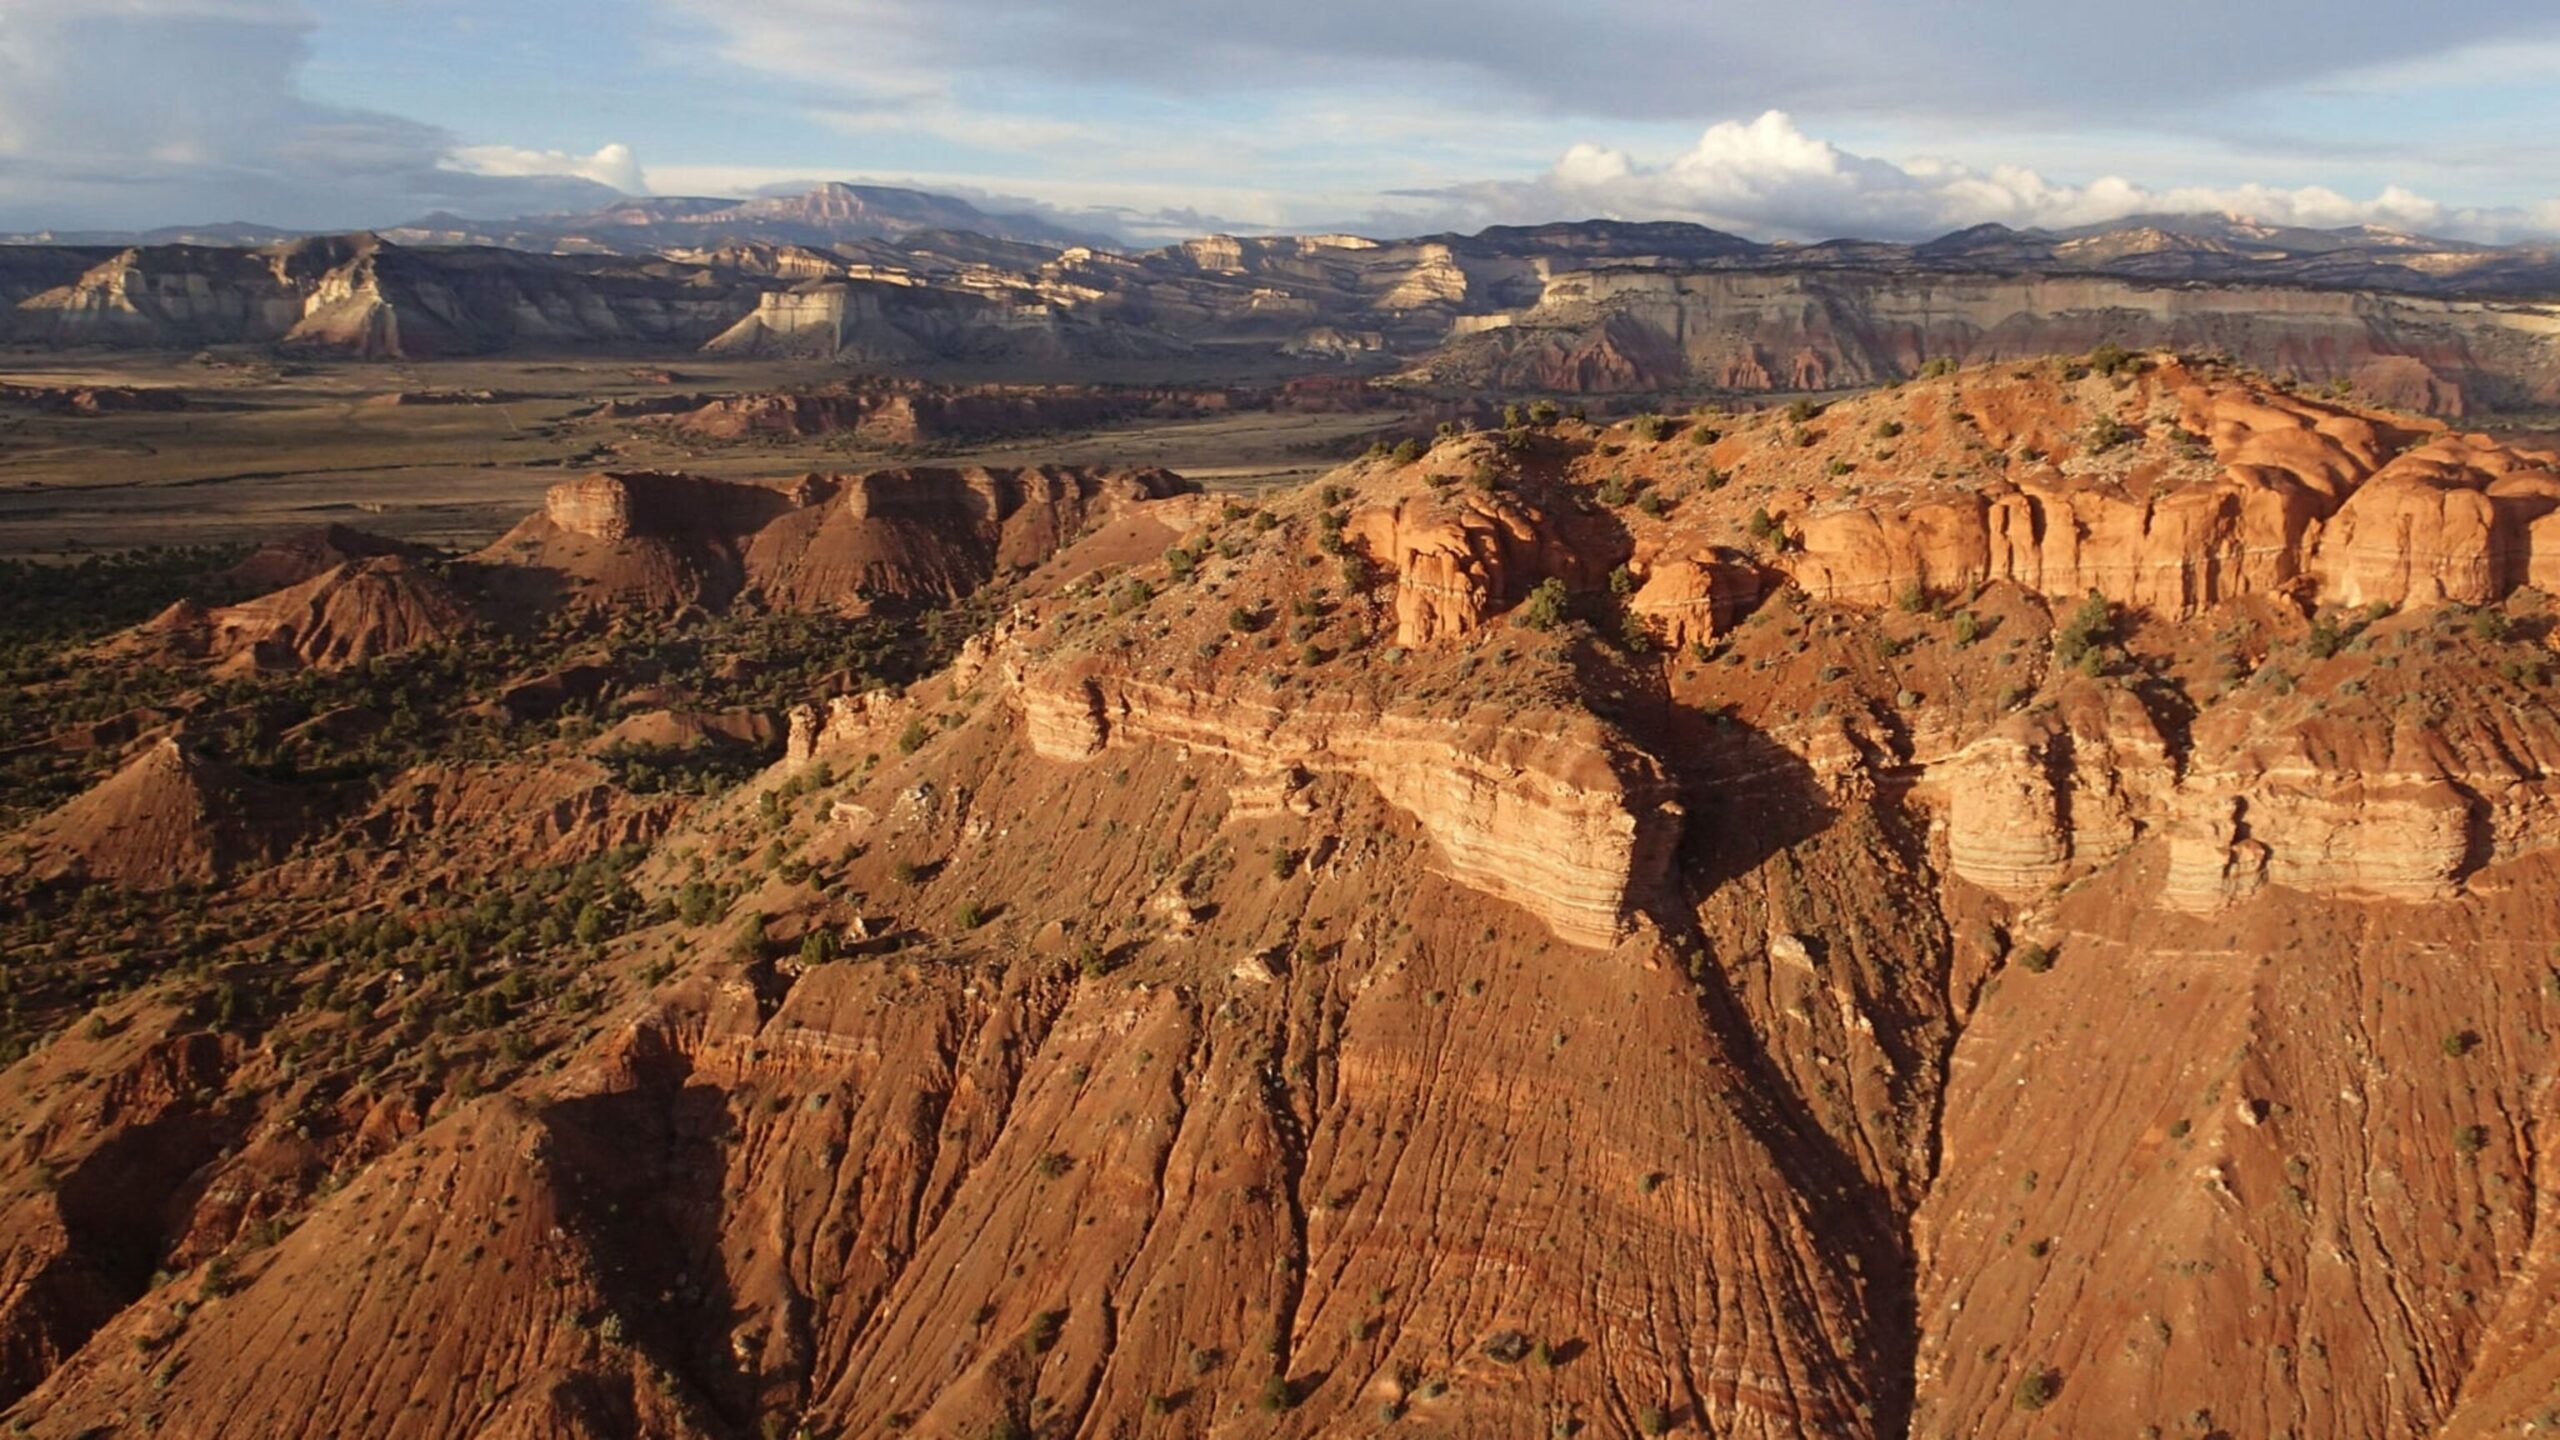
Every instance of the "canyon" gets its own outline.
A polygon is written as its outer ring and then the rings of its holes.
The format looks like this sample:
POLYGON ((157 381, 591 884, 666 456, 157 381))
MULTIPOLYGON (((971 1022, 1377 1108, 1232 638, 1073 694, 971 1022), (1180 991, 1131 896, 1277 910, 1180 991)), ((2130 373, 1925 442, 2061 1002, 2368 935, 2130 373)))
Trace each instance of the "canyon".
MULTIPOLYGON (((13 1061, 0 1071, 0 1403, 22 1431, 536 1436, 2157 1435, 2513 1436, 2553 1424, 2553 1036, 2558 1026, 2560 452, 2471 432, 2364 373, 2348 394, 2203 355, 2090 342, 2086 352, 1930 367, 1901 349, 1851 399, 1593 418, 1541 407, 1369 454, 1304 487, 1244 497, 1148 468, 907 466, 758 483, 635 469, 567 477, 505 539, 463 554, 321 532, 230 562, 216 595, 63 652, 11 744, 79 778, 0 837, 13 1061), (162 688, 111 715, 84 674, 162 688)), ((1692 276, 1599 294, 1588 270, 1524 285, 1689 334, 1692 276)), ((2018 299, 1961 277, 1924 306, 1949 337, 2018 299)), ((764 424, 755 404, 668 404, 664 423, 764 424)), ((1808 280, 1732 273, 1773 314, 1808 280)))

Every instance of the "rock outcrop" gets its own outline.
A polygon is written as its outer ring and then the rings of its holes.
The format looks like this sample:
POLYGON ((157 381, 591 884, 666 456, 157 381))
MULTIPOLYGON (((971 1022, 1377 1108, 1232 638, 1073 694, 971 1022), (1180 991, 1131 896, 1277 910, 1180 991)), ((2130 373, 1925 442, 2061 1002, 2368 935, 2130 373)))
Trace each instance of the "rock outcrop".
POLYGON ((610 473, 563 482, 547 493, 545 508, 477 557, 528 581, 547 576, 594 600, 669 611, 694 603, 724 604, 742 592, 781 609, 850 611, 880 602, 948 601, 963 598, 999 575, 1036 567, 1084 530, 1199 491, 1196 486, 1162 470, 1104 471, 1040 466, 1027 469, 906 469, 847 476, 810 476, 783 488, 656 473, 610 473))
POLYGON ((1199 693, 1071 667, 1062 671, 1035 669, 1017 680, 1028 746, 1046 759, 1085 762, 1115 746, 1152 745, 1231 759, 1249 774, 1346 773, 1367 783, 1429 834, 1451 879, 1533 913, 1567 943, 1604 949, 1624 935, 1637 905, 1660 889, 1681 833, 1681 810, 1673 788, 1649 757, 1586 722, 1559 716, 1465 715, 1444 719, 1298 706, 1284 709, 1231 696, 1199 693))
POLYGON ((1554 578, 1574 592, 1598 589, 1633 550, 1622 530, 1594 517, 1549 511, 1519 499, 1470 495, 1456 500, 1408 499, 1391 506, 1363 507, 1351 513, 1344 533, 1365 555, 1383 564, 1395 579, 1397 643, 1411 647, 1462 637, 1518 603, 1541 581, 1554 578))
POLYGON ((158 740, 109 778, 28 826, 16 838, 17 857, 11 868, 40 878, 115 883, 155 889, 178 881, 215 882, 243 867, 281 857, 303 823, 292 791, 259 781, 208 755, 184 738, 172 736, 158 740))
MULTIPOLYGON (((2003 581, 2058 600, 2096 593, 2117 604, 2180 618, 2235 599, 2303 591, 2320 602, 2350 606, 2488 602, 2542 571, 2560 573, 2560 559, 2536 556, 2534 524, 2560 505, 2560 455, 2512 450, 2478 436, 2455 436, 2382 424, 2334 405, 2193 384, 2180 372, 2160 376, 2140 424, 2106 416, 2130 440, 2149 426, 2175 433, 2195 458, 2180 465, 2141 457, 2113 467, 2079 435, 2048 443, 2077 444, 2083 455, 1909 503, 1864 495, 1810 508, 1797 523, 1800 551, 1779 561, 1793 581, 1822 599, 1875 606, 1912 590, 1944 595, 2003 581)), ((1983 426, 2000 440, 1995 416, 1983 426)))
POLYGON ((255 669, 336 669, 460 639, 475 622, 474 606, 459 591, 418 562, 397 554, 341 563, 310 578, 258 599, 207 612, 180 605, 145 628, 156 638, 171 641, 205 658, 255 669))

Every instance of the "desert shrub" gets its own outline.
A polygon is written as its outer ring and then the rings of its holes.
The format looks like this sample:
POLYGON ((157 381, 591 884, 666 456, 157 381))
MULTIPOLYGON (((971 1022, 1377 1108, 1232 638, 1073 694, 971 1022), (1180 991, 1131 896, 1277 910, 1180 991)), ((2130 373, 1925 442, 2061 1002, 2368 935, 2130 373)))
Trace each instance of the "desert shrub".
POLYGON ((1622 474, 1612 474, 1604 479, 1596 489, 1596 497, 1603 503, 1613 508, 1625 506, 1634 497, 1636 490, 1635 484, 1622 474))
POLYGON ((1153 589, 1144 579, 1132 576, 1123 581, 1113 592, 1110 603, 1110 611, 1115 617, 1145 607, 1154 597, 1153 589))
POLYGON ((899 735, 897 745, 901 753, 911 755, 924 746, 930 738, 930 731, 921 717, 911 717, 899 735))
POLYGON ((2345 646, 2347 636, 2333 615, 2323 614, 2315 619, 2306 638, 2306 648, 2314 658, 2323 660, 2333 657, 2345 646))
POLYGON ((2059 1393, 2059 1376, 2048 1368, 2040 1367, 2021 1378, 2014 1392, 2014 1402, 2017 1409, 2030 1412, 2044 1409, 2059 1393))
POLYGON ((1970 609, 1957 612, 1953 619, 1953 640, 1959 646, 1969 646, 1979 639, 1981 632, 1980 620, 1970 609))
POLYGON ((1797 425, 1802 425, 1817 417, 1823 409, 1816 401, 1809 398, 1799 398, 1788 405, 1783 412, 1787 419, 1797 425))
POLYGON ((975 900, 961 902, 955 911, 955 921, 962 930, 975 930, 985 925, 989 917, 983 907, 975 900))
POLYGON ((2020 947, 2016 953, 2016 958, 2019 965, 2030 973, 2041 974, 2049 972, 2055 964, 2055 953, 2044 945, 2031 943, 2020 947))
POLYGON ((834 931, 822 927, 813 929, 803 938, 798 954, 799 962, 806 967, 831 963, 837 956, 837 943, 834 931))
POLYGON ((1408 466, 1421 460, 1428 452, 1428 448, 1420 439, 1409 438, 1396 445, 1390 454, 1391 461, 1400 466, 1408 466))
POLYGON ((1648 413, 1637 417, 1633 424, 1633 433, 1638 440, 1648 443, 1659 442, 1668 432, 1668 422, 1660 414, 1648 413))
POLYGON ((1163 557, 1174 579, 1180 581, 1190 579, 1197 567, 1198 557, 1192 550, 1179 546, 1167 548, 1163 557))
POLYGON ((2100 345, 2087 356, 2084 363, 2088 369, 2102 375, 2113 377, 2128 371, 2139 369, 2139 356, 2113 341, 2100 345))
POLYGON ((1904 434, 1904 426, 1898 421, 1888 419, 1879 422, 1873 431, 1879 440, 1891 440, 1904 434))
POLYGON ((1645 1435, 1658 1437, 1668 1433, 1671 1423, 1669 1412, 1663 1406, 1647 1405, 1640 1409, 1637 1416, 1638 1429, 1645 1435))
POLYGON ((1024 1337, 1025 1348, 1035 1354, 1044 1354, 1055 1347, 1061 1337, 1067 1312, 1063 1310, 1047 1310, 1036 1313, 1024 1337))
POLYGON ((2103 453, 2134 442, 2140 438, 2141 431, 2112 415, 2100 415, 2091 422, 2087 431, 2087 442, 2091 453, 2103 453))
POLYGON ((1754 508, 1746 523, 1746 528, 1753 540, 1765 543, 1775 543, 1783 537, 1784 531, 1780 523, 1764 507, 1754 508))
POLYGON ((1519 608, 1518 623, 1532 630, 1544 631, 1553 629, 1566 619, 1570 604, 1569 593, 1561 579, 1550 576, 1532 589, 1519 608))
POLYGON ((1924 362, 1917 372, 1918 378, 1925 380, 1945 377, 1954 374, 1957 368, 1957 362, 1952 357, 1937 357, 1924 362))
POLYGON ((1621 648, 1630 654, 1641 655, 1649 652, 1653 645, 1653 636, 1650 628, 1641 616, 1630 610, 1621 615, 1619 625, 1619 641, 1621 648))
POLYGON ((2057 662, 2067 667, 2080 668, 2100 653, 2113 634, 2114 622, 2112 607, 2102 595, 2092 591, 2053 637, 2053 653, 2057 662))

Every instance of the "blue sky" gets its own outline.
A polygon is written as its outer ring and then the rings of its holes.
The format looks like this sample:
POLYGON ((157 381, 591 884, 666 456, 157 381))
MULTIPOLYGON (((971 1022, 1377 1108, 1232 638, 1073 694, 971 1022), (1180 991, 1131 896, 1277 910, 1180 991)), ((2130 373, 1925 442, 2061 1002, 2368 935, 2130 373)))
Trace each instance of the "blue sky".
POLYGON ((2149 0, 2142 8, 2048 0, 1794 0, 1782 6, 1703 0, 1292 0, 303 0, 0 0, 0 229, 128 227, 239 218, 308 227, 394 223, 434 208, 486 215, 587 206, 607 190, 721 194, 830 177, 908 182, 1027 205, 1145 238, 1216 228, 1430 229, 1596 215, 1697 220, 1764 237, 1917 236, 1984 220, 2063 226, 2149 209, 2233 210, 2300 224, 2381 223, 2486 239, 2560 234, 2560 7, 2543 0, 2483 0, 2423 16, 2370 0, 2149 0))

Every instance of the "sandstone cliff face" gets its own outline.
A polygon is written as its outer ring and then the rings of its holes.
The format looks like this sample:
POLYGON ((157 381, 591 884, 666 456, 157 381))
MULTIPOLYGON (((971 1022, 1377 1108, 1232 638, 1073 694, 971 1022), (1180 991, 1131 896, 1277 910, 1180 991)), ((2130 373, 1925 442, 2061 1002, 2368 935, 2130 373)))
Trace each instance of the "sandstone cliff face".
POLYGON ((1624 934, 1635 905, 1661 884, 1680 833, 1680 808, 1667 782, 1645 756, 1565 717, 1465 716, 1446 721, 1385 714, 1273 707, 1230 696, 1183 691, 1126 677, 1034 671, 1019 680, 1027 743, 1044 758, 1082 763, 1117 745, 1149 744, 1227 757, 1258 777, 1346 772, 1372 785, 1389 804, 1412 816, 1432 839, 1449 876, 1468 886, 1522 907, 1570 944, 1606 948, 1624 934))
POLYGON ((78 281, 19 301, 11 315, 11 333, 53 343, 167 348, 210 344, 279 343, 373 359, 482 353, 510 348, 645 344, 687 350, 700 346, 755 306, 759 285, 735 279, 679 288, 635 264, 499 251, 414 252, 363 236, 248 250, 162 245, 129 250, 94 267, 78 281))
POLYGON ((1622 530, 1596 518, 1549 511, 1511 498, 1469 496, 1455 500, 1407 499, 1389 507, 1366 507, 1351 512, 1344 533, 1395 576, 1397 643, 1411 647, 1465 636, 1516 604, 1541 581, 1556 578, 1572 590, 1595 590, 1632 550, 1622 530))
MULTIPOLYGON (((2533 525, 2560 504, 2559 456, 2510 450, 2487 440, 2393 428, 2331 406, 2184 383, 2174 374, 2136 404, 2129 430, 2170 429, 2210 441, 2210 470, 2138 461, 2101 470, 2101 456, 2076 457, 1905 506, 1856 500, 1811 508, 1800 521, 1801 554, 1781 561, 1793 580, 1818 597, 1856 604, 1879 604, 1914 586, 1938 594, 2004 581, 2057 600, 2095 592, 2116 603, 2178 618, 2245 597, 2295 592, 2343 606, 2486 602, 2525 582, 2537 565, 2533 525)), ((1980 419, 1993 441, 2022 440, 1993 414, 1980 419)))
POLYGON ((2552 327, 2543 313, 2411 297, 2232 286, 2199 289, 2101 277, 1920 276, 1855 270, 1782 273, 1593 267, 1557 274, 1533 308, 1424 362, 1416 372, 1435 382, 1547 391, 1640 392, 1684 383, 1737 391, 1821 391, 1910 378, 1929 359, 1948 356, 1968 365, 2084 351, 2102 342, 2227 353, 2307 381, 2347 380, 2380 402, 2450 414, 2539 403, 2550 393, 2552 327))
POLYGON ((2120 859, 2146 829, 2156 826, 2172 777, 2166 748, 2138 700, 2130 694, 2073 692, 2064 707, 2014 716, 1953 754, 1927 762, 1922 790, 1941 805, 1949 868, 1956 876, 2013 901, 2034 901, 2075 874, 2086 874, 2120 859))

